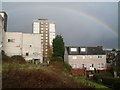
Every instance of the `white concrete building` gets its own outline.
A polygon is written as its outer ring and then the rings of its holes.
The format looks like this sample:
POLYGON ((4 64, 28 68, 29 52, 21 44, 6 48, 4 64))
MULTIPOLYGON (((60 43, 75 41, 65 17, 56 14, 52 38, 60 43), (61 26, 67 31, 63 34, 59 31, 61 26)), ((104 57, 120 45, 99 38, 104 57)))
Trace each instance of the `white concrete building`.
POLYGON ((30 34, 19 32, 6 32, 5 35, 5 40, 4 38, 5 43, 4 48, 5 53, 9 56, 18 55, 20 55, 24 57, 26 61, 31 60, 35 57, 35 54, 37 54, 37 59, 40 59, 40 63, 42 63, 42 56, 41 45, 42 47, 41 42, 41 35, 39 34, 30 34))

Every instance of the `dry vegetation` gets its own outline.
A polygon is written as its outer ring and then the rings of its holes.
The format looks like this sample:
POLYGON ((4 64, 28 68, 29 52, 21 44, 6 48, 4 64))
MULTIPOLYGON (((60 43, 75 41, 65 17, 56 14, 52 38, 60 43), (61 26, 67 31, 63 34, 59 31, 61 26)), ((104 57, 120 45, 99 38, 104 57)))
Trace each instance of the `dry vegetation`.
POLYGON ((80 84, 81 83, 76 82, 73 78, 68 75, 68 72, 63 65, 65 64, 61 62, 57 62, 57 61, 55 62, 50 62, 52 63, 48 66, 43 66, 39 64, 38 65, 27 63, 22 64, 16 63, 3 63, 3 76, 2 74, 3 84, 2 82, 3 86, 1 87, 6 88, 80 88, 87 89, 89 88, 85 86, 80 84))

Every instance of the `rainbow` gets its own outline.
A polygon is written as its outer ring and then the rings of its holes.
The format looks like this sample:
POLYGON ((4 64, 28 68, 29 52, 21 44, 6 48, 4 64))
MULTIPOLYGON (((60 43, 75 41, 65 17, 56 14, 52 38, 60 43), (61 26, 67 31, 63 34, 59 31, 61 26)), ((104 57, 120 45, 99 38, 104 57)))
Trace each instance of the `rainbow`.
POLYGON ((82 12, 84 11, 75 10, 77 9, 68 8, 64 8, 63 7, 64 11, 71 13, 74 13, 81 16, 88 18, 88 19, 93 21, 100 25, 104 28, 105 28, 110 31, 117 37, 118 37, 118 32, 114 30, 107 24, 103 21, 99 19, 94 16, 89 15, 89 14, 82 12))

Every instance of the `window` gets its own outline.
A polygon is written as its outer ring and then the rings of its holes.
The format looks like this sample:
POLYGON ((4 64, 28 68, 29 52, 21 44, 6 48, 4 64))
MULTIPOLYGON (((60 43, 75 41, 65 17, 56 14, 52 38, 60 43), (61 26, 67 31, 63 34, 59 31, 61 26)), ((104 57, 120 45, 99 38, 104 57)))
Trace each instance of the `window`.
POLYGON ((81 52, 85 52, 86 50, 86 48, 81 48, 81 52))
POLYGON ((48 42, 48 40, 45 41, 48 42))
POLYGON ((40 35, 43 36, 43 34, 40 35))
POLYGON ((102 63, 101 62, 98 66, 98 68, 104 68, 104 64, 102 63))
POLYGON ((32 47, 32 45, 29 46, 32 47))
POLYGON ((46 42, 45 45, 48 45, 46 42))
POLYGON ((15 39, 8 39, 8 42, 15 42, 15 39))
POLYGON ((48 28, 45 29, 48 30, 48 28))
POLYGON ((47 51, 48 51, 48 49, 44 50, 47 51))
POLYGON ((45 38, 48 39, 48 37, 45 38))
POLYGON ((72 68, 77 68, 77 64, 72 64, 72 68))
POLYGON ((73 56, 73 59, 77 59, 77 56, 73 56))
POLYGON ((85 56, 83 56, 83 59, 85 59, 85 56))
POLYGON ((48 34, 45 35, 48 36, 48 34))
POLYGON ((86 68, 86 64, 82 64, 82 68, 86 68))
POLYGON ((43 30, 43 28, 40 29, 43 30))
POLYGON ((43 37, 40 38, 43 39, 43 37))
POLYGON ((102 56, 98 56, 98 58, 102 58, 102 56))
POLYGON ((42 21, 41 24, 44 24, 42 21))
POLYGON ((45 32, 48 33, 48 31, 45 32))
POLYGON ((43 31, 40 32, 43 33, 43 31))
POLYGON ((43 27, 43 25, 40 26, 43 27))
POLYGON ((47 24, 48 24, 48 22, 44 23, 47 24))
POLYGON ((29 56, 29 53, 27 51, 26 56, 29 56))
POLYGON ((77 48, 70 48, 70 51, 73 52, 77 52, 77 48))

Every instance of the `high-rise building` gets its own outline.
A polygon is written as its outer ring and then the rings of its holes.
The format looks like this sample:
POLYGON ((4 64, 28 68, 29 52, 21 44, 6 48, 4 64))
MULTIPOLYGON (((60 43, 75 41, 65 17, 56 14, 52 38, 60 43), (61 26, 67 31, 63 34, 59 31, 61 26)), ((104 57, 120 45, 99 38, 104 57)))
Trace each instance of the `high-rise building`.
POLYGON ((52 42, 55 37, 55 23, 50 21, 47 19, 37 19, 39 20, 34 20, 33 23, 33 33, 36 34, 41 34, 41 43, 43 46, 42 50, 43 52, 43 60, 45 63, 50 56, 52 52, 52 42))

